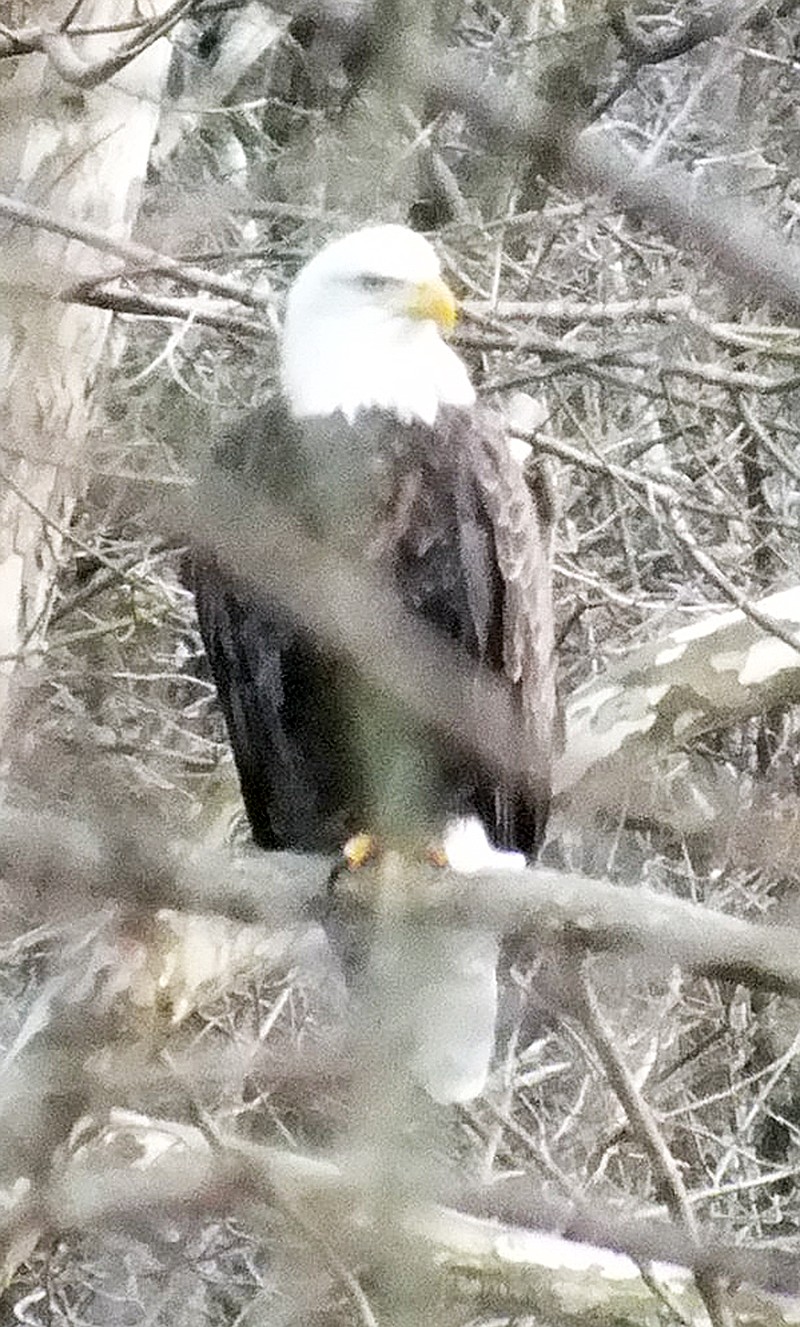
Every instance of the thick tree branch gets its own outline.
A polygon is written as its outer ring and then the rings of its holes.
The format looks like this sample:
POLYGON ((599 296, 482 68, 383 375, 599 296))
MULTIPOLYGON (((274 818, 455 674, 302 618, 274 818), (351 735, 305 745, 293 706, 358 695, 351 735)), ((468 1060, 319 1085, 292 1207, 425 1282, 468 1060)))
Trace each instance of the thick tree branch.
MULTIPOLYGON (((581 875, 540 868, 522 872, 491 871, 469 876, 412 863, 403 863, 401 887, 395 879, 388 894, 379 867, 341 876, 336 891, 344 908, 354 909, 354 918, 368 922, 376 909, 388 911, 399 923, 488 927, 500 932, 572 939, 591 952, 644 956, 654 972, 676 963, 699 975, 722 978, 765 990, 800 995, 800 957, 796 927, 754 924, 644 888, 631 889, 581 875)), ((59 817, 37 816, 34 834, 30 815, 6 812, 0 822, 0 870, 21 907, 29 891, 43 882, 62 899, 73 898, 75 912, 113 898, 129 908, 181 908, 285 926, 325 907, 332 860, 307 854, 255 853, 232 865, 227 853, 194 852, 181 841, 149 836, 146 825, 106 825, 102 829, 59 817)))
MULTIPOLYGON (((567 743, 555 777, 561 791, 575 790, 584 778, 605 805, 624 805, 630 782, 642 781, 658 755, 682 749, 705 732, 738 723, 773 708, 787 708, 800 700, 800 587, 793 587, 731 612, 712 614, 690 626, 680 628, 635 651, 574 692, 566 706, 567 743)), ((655 778, 664 779, 659 767, 655 778)))

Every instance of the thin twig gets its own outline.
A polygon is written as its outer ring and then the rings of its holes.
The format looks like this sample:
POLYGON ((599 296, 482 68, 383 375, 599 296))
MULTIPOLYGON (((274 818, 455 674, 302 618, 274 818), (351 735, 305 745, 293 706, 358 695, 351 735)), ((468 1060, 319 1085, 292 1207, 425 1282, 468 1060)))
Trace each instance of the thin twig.
POLYGON ((73 239, 99 251, 108 253, 120 258, 137 269, 145 269, 166 275, 180 283, 196 289, 203 289, 258 310, 270 310, 274 303, 272 294, 256 293, 241 283, 195 266, 183 264, 172 258, 135 242, 116 239, 100 229, 72 221, 63 221, 53 214, 9 195, 0 194, 0 215, 23 225, 41 229, 73 239))
POLYGON ((514 435, 533 441, 538 448, 595 472, 604 473, 628 487, 642 493, 645 498, 657 501, 667 516, 671 532, 692 559, 726 597, 733 604, 765 632, 780 640, 794 650, 800 650, 799 639, 778 620, 763 612, 725 573, 715 560, 702 549, 689 528, 680 506, 689 507, 693 505, 662 481, 653 480, 598 457, 592 457, 562 442, 540 435, 514 431, 514 435))
MULTIPOLYGON (((664 1191, 668 1206, 693 1243, 699 1245, 699 1228, 678 1166, 651 1110, 617 1048, 616 1039, 602 1017, 585 962, 580 964, 571 987, 577 1012, 584 1026, 591 1036, 595 1051, 601 1060, 610 1084, 625 1111, 630 1129, 638 1138, 650 1159, 654 1174, 664 1191)), ((734 1320, 719 1278, 698 1269, 695 1273, 696 1283, 714 1327, 734 1327, 734 1320)))
POLYGON ((672 533, 691 558, 704 573, 722 592, 728 600, 738 608, 763 631, 779 640, 793 650, 800 652, 800 641, 796 634, 786 629, 780 621, 765 613, 742 591, 729 578, 714 559, 702 549, 679 509, 672 503, 667 511, 672 533))
POLYGON ((196 324, 206 326, 222 331, 251 336, 265 337, 269 328, 263 321, 251 320, 222 311, 199 308, 195 301, 120 290, 97 290, 95 282, 81 284, 60 293, 59 298, 63 303, 73 303, 107 310, 128 316, 183 322, 190 320, 196 324))
POLYGON ((59 75, 65 82, 86 90, 99 86, 120 71, 167 33, 193 8, 198 0, 176 0, 165 12, 134 30, 134 35, 129 42, 103 60, 88 65, 79 57, 71 40, 71 33, 63 28, 57 32, 41 30, 33 48, 44 52, 59 75))

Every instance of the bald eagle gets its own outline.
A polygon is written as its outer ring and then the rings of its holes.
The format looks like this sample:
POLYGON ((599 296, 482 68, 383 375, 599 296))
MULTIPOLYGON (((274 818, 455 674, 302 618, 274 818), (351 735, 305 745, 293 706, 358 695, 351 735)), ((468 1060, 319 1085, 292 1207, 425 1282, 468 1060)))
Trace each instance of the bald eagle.
MULTIPOLYGON (((200 629, 229 734, 254 842, 265 849, 336 851, 358 830, 406 845, 413 834, 445 844, 453 869, 478 869, 533 858, 541 842, 548 806, 556 706, 551 578, 551 521, 547 502, 527 480, 495 414, 479 405, 466 366, 444 338, 455 322, 456 306, 433 247, 423 236, 396 224, 359 230, 331 242, 303 267, 288 293, 281 349, 281 391, 267 405, 248 414, 216 447, 216 463, 236 475, 249 495, 261 488, 273 502, 287 503, 313 534, 380 576, 425 628, 456 644, 466 659, 507 679, 531 759, 524 778, 510 777, 459 746, 446 731, 431 731, 362 679, 285 604, 272 599, 211 551, 195 550, 187 577, 195 596, 200 629)), ((435 1097, 451 1100, 474 1096, 485 1080, 494 1019, 494 945, 464 959, 462 936, 461 972, 472 963, 493 1003, 469 1014, 480 1047, 474 1063, 451 1068, 447 1085, 432 1064, 442 1050, 418 1055, 418 1073, 435 1097)), ((445 1019, 449 1036, 459 1017, 445 1019)))

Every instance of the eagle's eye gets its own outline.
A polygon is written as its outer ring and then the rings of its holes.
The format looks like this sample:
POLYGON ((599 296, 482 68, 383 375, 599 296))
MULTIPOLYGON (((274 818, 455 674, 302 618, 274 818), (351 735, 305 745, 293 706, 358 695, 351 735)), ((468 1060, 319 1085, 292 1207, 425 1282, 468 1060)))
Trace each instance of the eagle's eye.
POLYGON ((357 280, 362 289, 380 291, 399 287, 404 284, 401 279, 383 275, 370 273, 364 273, 359 276, 357 280))

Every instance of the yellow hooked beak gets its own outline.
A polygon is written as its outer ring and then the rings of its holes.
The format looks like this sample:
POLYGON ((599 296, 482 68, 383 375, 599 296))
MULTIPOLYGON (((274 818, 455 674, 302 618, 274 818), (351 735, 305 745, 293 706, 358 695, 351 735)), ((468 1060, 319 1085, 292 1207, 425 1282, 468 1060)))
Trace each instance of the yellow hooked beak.
POLYGON ((455 298, 448 285, 440 277, 416 284, 412 289, 410 298, 405 310, 409 316, 422 320, 431 319, 446 333, 452 331, 457 318, 457 306, 455 298))

